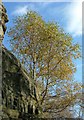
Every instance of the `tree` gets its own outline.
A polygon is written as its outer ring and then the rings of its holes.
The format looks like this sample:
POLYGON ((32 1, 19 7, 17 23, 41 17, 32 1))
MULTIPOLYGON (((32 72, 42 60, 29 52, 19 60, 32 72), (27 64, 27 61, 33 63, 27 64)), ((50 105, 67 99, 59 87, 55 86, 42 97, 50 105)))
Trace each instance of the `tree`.
POLYGON ((75 66, 72 59, 76 59, 80 57, 80 46, 77 44, 73 44, 73 39, 70 35, 65 33, 63 29, 56 23, 52 22, 45 22, 40 15, 35 12, 30 11, 26 14, 22 16, 16 17, 14 20, 14 26, 10 28, 8 34, 10 38, 11 47, 12 51, 24 66, 26 69, 30 78, 31 78, 33 83, 34 83, 34 87, 32 86, 31 85, 32 92, 35 96, 31 96, 35 99, 36 103, 38 109, 39 108, 43 113, 51 111, 54 109, 56 111, 52 111, 56 113, 57 113, 62 111, 75 102, 77 93, 80 89, 79 85, 73 82, 73 74, 74 74, 76 70, 75 66))

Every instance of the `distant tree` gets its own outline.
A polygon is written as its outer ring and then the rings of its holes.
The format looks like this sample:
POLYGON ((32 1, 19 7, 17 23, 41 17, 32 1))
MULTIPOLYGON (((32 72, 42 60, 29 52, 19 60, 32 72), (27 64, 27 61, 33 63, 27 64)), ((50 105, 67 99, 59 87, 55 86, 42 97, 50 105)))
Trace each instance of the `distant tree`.
POLYGON ((76 71, 76 68, 73 62, 73 59, 76 59, 80 57, 80 48, 79 44, 73 44, 72 37, 68 34, 66 34, 62 28, 60 28, 58 24, 53 22, 45 22, 40 15, 35 12, 30 11, 26 14, 22 16, 19 16, 14 19, 14 23, 13 27, 11 27, 8 33, 8 34, 10 38, 11 47, 12 51, 24 66, 26 69, 30 78, 31 78, 33 83, 34 83, 34 88, 32 85, 32 92, 35 94, 31 97, 36 101, 37 108, 39 108, 42 112, 43 113, 49 113, 55 112, 56 114, 62 111, 68 107, 69 106, 75 103, 76 99, 76 97, 81 88, 79 84, 75 83, 73 80, 73 75, 76 71))

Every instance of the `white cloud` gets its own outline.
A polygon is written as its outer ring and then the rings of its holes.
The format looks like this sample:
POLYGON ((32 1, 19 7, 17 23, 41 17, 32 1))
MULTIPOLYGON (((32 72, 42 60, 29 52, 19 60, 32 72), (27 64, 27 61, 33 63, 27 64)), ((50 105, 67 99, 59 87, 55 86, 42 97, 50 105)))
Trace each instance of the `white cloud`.
POLYGON ((66 31, 67 31, 72 34, 74 37, 82 34, 82 3, 81 2, 72 2, 70 5, 67 6, 66 11, 65 11, 66 13, 65 13, 67 17, 67 25, 66 25, 66 31), (66 11, 67 11, 67 12, 66 11))
POLYGON ((18 15, 22 15, 27 13, 28 6, 20 6, 16 8, 16 10, 11 14, 18 15))
POLYGON ((40 9, 41 10, 46 7, 51 3, 49 2, 43 2, 42 4, 40 1, 38 5, 34 5, 36 4, 32 2, 33 3, 27 3, 26 5, 22 6, 17 6, 12 14, 13 15, 22 15, 27 13, 27 11, 34 10, 32 11, 37 11, 37 13, 40 9))
MULTIPOLYGON (((63 15, 63 19, 62 17, 61 21, 64 20, 65 20, 65 30, 69 33, 73 35, 74 37, 78 36, 82 34, 82 0, 79 1, 81 2, 77 1, 79 2, 75 2, 75 0, 72 1, 74 2, 71 2, 68 4, 67 5, 65 8, 59 8, 61 7, 56 8, 58 7, 52 9, 52 11, 48 6, 48 9, 47 11, 46 9, 46 13, 48 10, 49 15, 51 14, 51 16, 53 16, 58 13, 59 10, 61 15, 62 12, 63 15)), ((21 6, 17 7, 13 13, 13 14, 18 15, 22 15, 26 13, 28 11, 26 10, 31 10, 38 11, 40 9, 44 9, 46 7, 47 9, 47 6, 49 3, 50 2, 46 2, 44 3, 39 3, 39 4, 36 8, 35 4, 32 3, 24 6, 21 6)))

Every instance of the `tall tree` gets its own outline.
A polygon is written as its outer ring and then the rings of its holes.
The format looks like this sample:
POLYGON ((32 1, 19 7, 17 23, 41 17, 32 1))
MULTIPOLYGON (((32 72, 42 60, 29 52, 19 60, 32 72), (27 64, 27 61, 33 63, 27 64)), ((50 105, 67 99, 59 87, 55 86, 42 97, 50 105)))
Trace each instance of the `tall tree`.
POLYGON ((80 46, 77 44, 73 44, 72 37, 68 34, 66 34, 62 28, 56 23, 52 22, 45 22, 40 15, 35 12, 30 11, 26 14, 22 16, 16 17, 14 20, 14 26, 10 28, 8 34, 11 39, 10 38, 11 47, 12 51, 21 62, 23 64, 27 71, 29 76, 34 84, 34 88, 33 86, 31 86, 32 92, 35 95, 31 97, 33 97, 36 101, 38 109, 39 108, 43 111, 48 112, 53 109, 55 108, 56 113, 60 112, 72 104, 76 97, 77 91, 81 88, 77 86, 79 85, 73 82, 73 74, 74 74, 76 70, 75 66, 72 59, 76 59, 80 57, 80 46), (44 108, 41 106, 45 106, 44 108))

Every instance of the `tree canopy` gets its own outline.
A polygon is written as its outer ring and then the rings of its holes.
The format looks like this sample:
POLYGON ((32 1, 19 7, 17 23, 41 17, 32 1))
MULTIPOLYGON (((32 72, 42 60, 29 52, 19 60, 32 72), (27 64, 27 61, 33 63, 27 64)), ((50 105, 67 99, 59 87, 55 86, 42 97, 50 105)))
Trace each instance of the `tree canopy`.
POLYGON ((70 34, 65 33, 64 31, 57 23, 53 22, 45 22, 39 14, 35 12, 31 11, 26 14, 22 16, 19 16, 14 19, 14 25, 9 29, 8 34, 10 38, 11 47, 12 51, 24 66, 29 76, 34 84, 34 88, 32 85, 31 87, 32 91, 34 94, 34 96, 32 96, 36 101, 36 105, 43 113, 47 113, 52 112, 58 113, 60 112, 69 106, 75 103, 78 96, 80 96, 79 93, 81 88, 79 84, 73 81, 73 76, 76 71, 76 67, 74 64, 73 60, 76 59, 80 57, 80 48, 79 44, 73 44, 73 39, 70 34))

